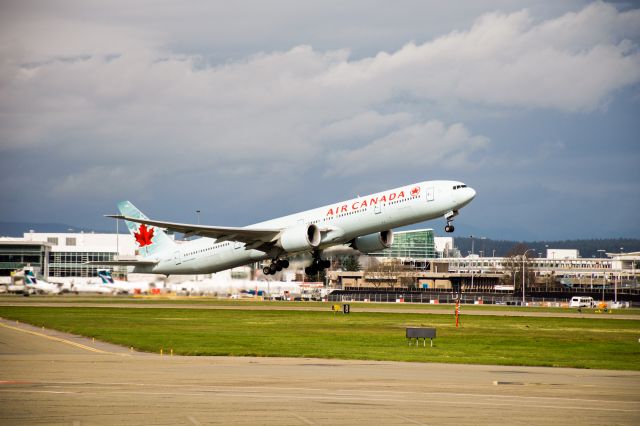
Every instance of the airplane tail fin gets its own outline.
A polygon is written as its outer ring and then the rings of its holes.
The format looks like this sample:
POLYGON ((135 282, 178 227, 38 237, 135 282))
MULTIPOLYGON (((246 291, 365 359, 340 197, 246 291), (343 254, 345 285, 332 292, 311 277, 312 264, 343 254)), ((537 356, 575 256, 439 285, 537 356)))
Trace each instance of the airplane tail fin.
POLYGON ((114 284, 114 281, 111 275, 111 271, 107 269, 98 269, 97 272, 98 276, 101 280, 103 285, 104 284, 114 284))
POLYGON ((28 269, 24 271, 24 277, 25 285, 33 285, 37 284, 37 280, 33 271, 28 269))
MULTIPOLYGON (((146 257, 162 252, 170 251, 176 248, 176 243, 165 233, 163 229, 144 224, 139 224, 135 222, 125 221, 130 232, 134 237, 138 247, 138 251, 146 257)), ((118 207, 122 215, 134 218, 149 219, 129 201, 123 201, 118 203, 118 207)))

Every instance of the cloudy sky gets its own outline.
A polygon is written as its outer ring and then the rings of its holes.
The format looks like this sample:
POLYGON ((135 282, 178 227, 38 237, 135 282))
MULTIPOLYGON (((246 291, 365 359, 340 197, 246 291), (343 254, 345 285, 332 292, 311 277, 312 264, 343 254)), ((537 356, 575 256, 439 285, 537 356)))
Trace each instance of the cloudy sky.
MULTIPOLYGON (((3 1, 0 6, 0 221, 58 222, 107 230, 115 226, 101 214, 114 212, 117 200, 129 199, 152 218, 193 222, 199 208, 201 223, 238 226, 364 194, 427 179, 460 179, 477 190, 477 198, 456 220, 456 235, 523 240, 607 237, 640 237, 640 6, 632 2, 550 1, 272 1, 35 1, 3 1)), ((443 220, 426 223, 442 234, 443 220)))

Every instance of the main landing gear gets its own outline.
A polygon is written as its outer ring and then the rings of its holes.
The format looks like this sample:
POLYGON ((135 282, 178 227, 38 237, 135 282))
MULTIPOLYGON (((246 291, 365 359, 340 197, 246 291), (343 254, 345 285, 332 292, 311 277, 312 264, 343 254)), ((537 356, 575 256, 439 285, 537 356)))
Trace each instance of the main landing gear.
POLYGON ((452 223, 453 222, 453 218, 458 215, 458 211, 457 210, 453 210, 446 213, 444 216, 447 222, 447 224, 444 229, 445 229, 445 232, 450 233, 454 232, 455 228, 452 223))
POLYGON ((263 267, 263 274, 266 275, 275 275, 277 271, 278 272, 289 267, 289 261, 286 259, 273 259, 270 265, 263 267))
POLYGON ((313 260, 310 266, 305 268, 305 273, 310 276, 314 275, 323 270, 330 267, 331 263, 329 260, 320 258, 320 252, 313 252, 313 260))

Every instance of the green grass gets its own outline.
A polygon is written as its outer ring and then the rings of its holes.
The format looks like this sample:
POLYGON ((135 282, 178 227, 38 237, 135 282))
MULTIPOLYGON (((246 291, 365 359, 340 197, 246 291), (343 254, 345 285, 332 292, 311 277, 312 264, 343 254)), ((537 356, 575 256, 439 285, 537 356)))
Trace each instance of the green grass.
MULTIPOLYGON (((169 298, 153 296, 144 297, 122 296, 78 296, 74 295, 54 296, 32 296, 27 298, 20 296, 0 296, 0 302, 5 301, 23 304, 35 303, 39 302, 64 304, 79 303, 111 304, 134 303, 138 305, 151 305, 164 304, 212 306, 254 306, 258 305, 265 306, 302 307, 317 307, 329 310, 331 305, 338 302, 299 302, 277 301, 262 301, 250 299, 233 300, 229 299, 220 299, 213 297, 191 297, 169 298)), ((454 308, 452 304, 404 303, 377 303, 349 302, 352 308, 366 308, 404 310, 440 310, 448 312, 452 312, 454 308)), ((494 311, 498 312, 509 311, 563 313, 578 313, 576 308, 526 307, 495 305, 484 305, 462 304, 460 308, 464 311, 494 311)), ((640 316, 640 309, 636 308, 616 309, 605 315, 633 315, 640 316)), ((583 308, 581 313, 595 313, 597 309, 589 309, 583 308)))
POLYGON ((453 315, 398 313, 369 313, 355 312, 349 315, 327 312, 168 309, 160 308, 138 309, 119 308, 25 307, 0 307, 0 316, 90 337, 150 352, 169 351, 185 355, 274 356, 429 362, 545 366, 632 370, 640 370, 640 324, 635 320, 485 316, 462 316, 461 327, 456 330, 453 315), (407 326, 436 326, 438 335, 434 348, 408 346, 403 334, 407 326))

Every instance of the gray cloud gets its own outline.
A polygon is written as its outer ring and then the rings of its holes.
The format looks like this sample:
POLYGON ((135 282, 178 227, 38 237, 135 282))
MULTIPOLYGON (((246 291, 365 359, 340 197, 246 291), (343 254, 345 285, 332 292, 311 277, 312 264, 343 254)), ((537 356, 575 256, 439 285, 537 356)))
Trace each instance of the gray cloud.
MULTIPOLYGON (((129 21, 111 8, 80 2, 74 10, 59 10, 44 3, 38 8, 13 4, 12 14, 23 19, 0 18, 0 101, 1 155, 11 159, 37 152, 45 152, 56 167, 47 167, 47 197, 69 202, 81 196, 95 199, 158 191, 157 187, 200 185, 204 179, 208 191, 223 195, 234 185, 247 189, 257 182, 271 189, 272 198, 300 188, 314 174, 313 184, 340 179, 370 178, 391 163, 402 162, 402 177, 416 177, 426 167, 446 174, 497 164, 486 155, 496 143, 495 136, 466 122, 464 110, 474 111, 468 116, 490 117, 513 109, 526 112, 540 110, 588 114, 605 107, 616 94, 640 82, 640 55, 636 44, 640 25, 640 10, 620 11, 608 4, 597 2, 568 12, 551 8, 482 13, 474 9, 459 17, 445 9, 451 20, 437 35, 418 31, 420 19, 392 7, 389 16, 404 17, 419 37, 409 37, 400 25, 391 25, 373 39, 382 40, 386 34, 395 41, 386 50, 362 43, 374 32, 387 6, 357 24, 350 35, 346 29, 351 18, 343 16, 332 19, 339 29, 333 36, 319 36, 320 20, 313 25, 311 11, 300 16, 309 26, 295 23, 298 13, 294 7, 268 22, 259 14, 276 15, 261 6, 243 21, 251 35, 241 35, 234 17, 240 19, 245 9, 219 10, 210 31, 197 32, 219 5, 197 4, 188 14, 194 25, 168 17, 185 15, 185 9, 169 3, 151 19, 138 10, 129 21), (218 36, 245 45, 221 60, 194 40, 208 40, 220 47, 218 36), (259 49, 257 39, 263 34, 269 42, 259 49)), ((4 187, 16 184, 4 178, 4 187)), ((248 202, 254 195, 239 195, 248 202)), ((511 162, 507 154, 499 161, 511 162)))

